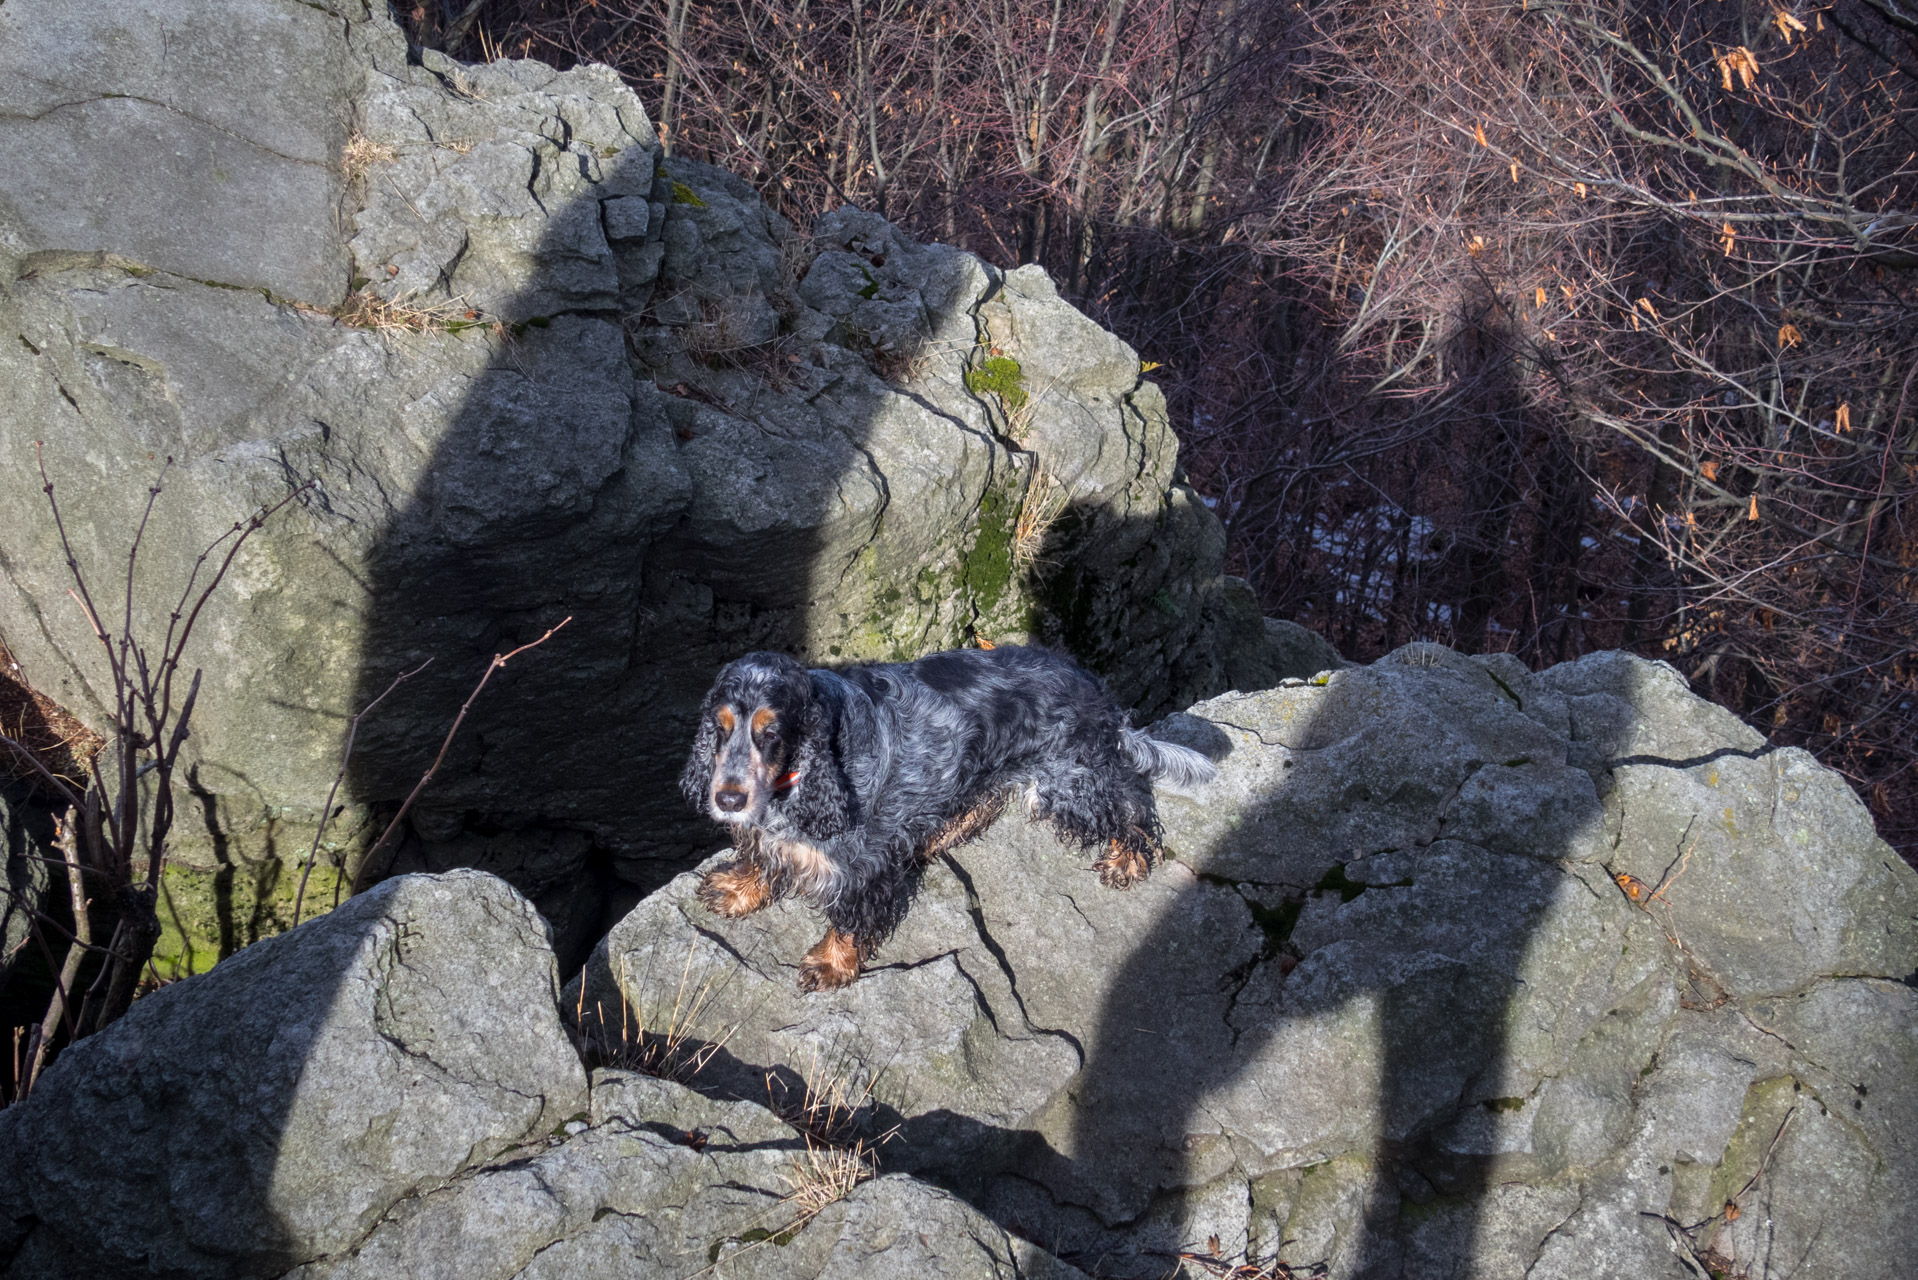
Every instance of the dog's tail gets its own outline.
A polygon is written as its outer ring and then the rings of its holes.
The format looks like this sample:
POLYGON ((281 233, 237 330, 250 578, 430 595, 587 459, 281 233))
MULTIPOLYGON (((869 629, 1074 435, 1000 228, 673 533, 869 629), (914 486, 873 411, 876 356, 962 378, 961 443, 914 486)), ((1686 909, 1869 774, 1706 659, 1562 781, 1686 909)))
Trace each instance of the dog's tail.
POLYGON ((1140 730, 1127 728, 1122 735, 1122 746, 1125 754, 1132 764, 1149 777, 1162 780, 1175 789, 1190 789, 1211 781, 1217 777, 1217 769, 1206 756, 1190 748, 1157 740, 1140 730))

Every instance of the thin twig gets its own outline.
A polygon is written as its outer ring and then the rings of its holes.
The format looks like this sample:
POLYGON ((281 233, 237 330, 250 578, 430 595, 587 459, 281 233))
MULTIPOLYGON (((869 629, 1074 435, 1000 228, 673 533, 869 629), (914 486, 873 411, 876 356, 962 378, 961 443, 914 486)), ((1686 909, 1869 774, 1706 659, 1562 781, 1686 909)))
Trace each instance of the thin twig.
POLYGON ((292 926, 297 927, 301 923, 304 896, 324 832, 333 814, 333 803, 348 767, 357 731, 362 719, 404 682, 424 670, 434 659, 430 656, 417 667, 400 674, 377 696, 350 719, 342 751, 340 765, 327 797, 303 868, 296 895, 292 926))
POLYGON ((365 855, 353 881, 352 892, 356 894, 362 891, 370 869, 374 867, 378 856, 395 835, 414 802, 430 783, 443 762, 453 740, 464 720, 493 673, 522 653, 539 646, 573 620, 570 615, 537 639, 503 654, 496 654, 489 663, 473 690, 462 705, 446 735, 434 760, 418 781, 380 837, 365 855))
POLYGON ((25 1091, 31 1092, 45 1063, 56 1029, 63 1020, 67 1020, 70 1036, 79 1036, 82 1027, 69 1016, 71 996, 85 950, 92 942, 89 914, 89 901, 86 895, 79 860, 73 814, 69 814, 58 843, 67 861, 69 891, 73 912, 75 940, 58 972, 56 989, 41 1025, 41 1032, 27 1076, 25 1091))

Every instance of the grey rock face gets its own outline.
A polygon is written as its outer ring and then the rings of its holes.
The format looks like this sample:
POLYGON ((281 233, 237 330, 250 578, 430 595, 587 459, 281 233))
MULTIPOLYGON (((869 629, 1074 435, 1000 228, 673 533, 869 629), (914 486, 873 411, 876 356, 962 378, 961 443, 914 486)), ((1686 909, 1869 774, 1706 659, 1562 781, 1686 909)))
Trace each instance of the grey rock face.
POLYGON ((400 1280, 403 1276, 452 1280, 690 1274, 710 1264, 708 1253, 762 1227, 767 1236, 787 1226, 795 1212, 784 1203, 790 1189, 784 1180, 804 1146, 799 1135, 762 1108, 749 1103, 712 1103, 668 1082, 601 1072, 595 1082, 591 1124, 576 1136, 517 1155, 426 1195, 399 1204, 351 1251, 311 1263, 291 1273, 302 1280, 400 1280))
POLYGON ((319 306, 336 305, 346 294, 347 255, 334 214, 343 192, 337 158, 347 139, 348 103, 360 76, 344 41, 345 18, 366 13, 358 2, 327 7, 262 0, 234 4, 199 0, 18 0, 0 19, 0 173, 0 252, 26 258, 45 253, 109 253, 179 276, 240 286, 319 306))
POLYGON ((1509 658, 1467 659, 1435 645, 1413 645, 1371 666, 1203 702, 1154 730, 1214 755, 1222 776, 1197 796, 1160 795, 1173 860, 1129 893, 1111 892, 1044 830, 1011 816, 928 871, 919 902, 863 978, 837 994, 801 995, 795 966, 824 924, 790 903, 733 923, 703 912, 683 875, 617 926, 562 1003, 616 1033, 722 1046, 697 1079, 703 1089, 799 1094, 825 1063, 876 1133, 897 1127, 886 1166, 938 1182, 1063 1258, 1116 1275, 1162 1275, 1167 1251, 1207 1249, 1344 1276, 1685 1276, 1712 1251, 1753 1275, 1898 1275, 1916 1247, 1918 1019, 1908 976, 1918 969, 1918 877, 1875 837, 1855 795, 1795 751, 1772 751, 1660 664, 1604 653, 1533 675, 1509 658))
POLYGON ((1018 1240, 950 1194, 899 1175, 870 1181, 816 1212, 794 1200, 812 1160, 804 1137, 758 1105, 711 1101, 677 1084, 624 1072, 595 1072, 590 1125, 399 1205, 349 1254, 313 1262, 289 1273, 289 1280, 612 1280, 633 1275, 759 1277, 948 1276, 965 1280, 1009 1280, 1016 1276, 1072 1278, 1081 1274, 1018 1240))
POLYGON ((1085 1274, 1025 1240, 1012 1235, 951 1194, 904 1175, 889 1175, 861 1185, 851 1195, 826 1207, 785 1250, 763 1250, 730 1269, 735 1275, 773 1280, 921 1280, 924 1276, 951 1280, 1081 1280, 1085 1274))
POLYGON ((556 971, 545 924, 523 898, 493 876, 459 870, 440 877, 400 877, 283 936, 259 943, 212 971, 141 998, 123 1019, 60 1054, 29 1099, 4 1111, 5 1187, 0 1198, 15 1233, 31 1221, 8 1276, 265 1275, 355 1245, 396 1200, 430 1189, 585 1110, 586 1077, 557 1017, 556 971))
POLYGON ((149 7, 14 0, 0 12, 0 111, 21 119, 0 142, 0 480, 0 631, 44 690, 97 721, 105 694, 30 459, 39 439, 80 558, 98 583, 115 575, 154 474, 171 458, 135 580, 134 616, 155 632, 201 551, 257 505, 314 486, 251 544, 202 620, 189 661, 207 670, 189 745, 196 802, 174 836, 181 865, 268 864, 305 848, 338 760, 345 721, 401 672, 434 661, 364 724, 330 858, 350 860, 419 774, 487 659, 571 615, 572 625, 488 688, 390 870, 435 869, 463 857, 512 877, 555 920, 566 952, 694 857, 704 834, 671 789, 699 696, 720 664, 751 648, 785 648, 828 664, 1033 637, 1070 647, 1143 714, 1332 664, 1266 632, 1247 590, 1221 579, 1221 526, 1176 478, 1176 440, 1133 352, 1063 302, 1036 268, 1004 273, 951 248, 913 244, 875 216, 843 210, 802 234, 731 174, 661 155, 641 102, 605 68, 410 59, 383 7, 279 0, 149 7))
POLYGON ((527 902, 496 878, 468 870, 391 880, 331 914, 141 1001, 113 1027, 64 1051, 29 1100, 0 1114, 0 1273, 8 1277, 292 1277, 302 1280, 594 1280, 641 1275, 759 1277, 951 1276, 955 1280, 1072 1279, 1082 1274, 1005 1230, 950 1193, 897 1174, 855 1186, 855 1156, 830 1150, 752 1101, 715 1101, 674 1082, 614 1069, 586 1075, 560 1027, 553 962, 542 924, 527 902))

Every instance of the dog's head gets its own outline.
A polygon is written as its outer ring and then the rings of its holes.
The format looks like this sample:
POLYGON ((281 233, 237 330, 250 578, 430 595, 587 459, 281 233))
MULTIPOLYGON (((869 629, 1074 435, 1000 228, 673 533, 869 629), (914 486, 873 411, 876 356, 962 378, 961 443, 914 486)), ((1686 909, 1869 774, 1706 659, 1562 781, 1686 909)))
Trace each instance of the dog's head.
POLYGON ((690 757, 681 777, 681 787, 689 802, 718 821, 732 825, 768 826, 781 819, 803 834, 823 839, 851 827, 848 793, 832 755, 832 721, 829 708, 815 696, 812 677, 797 661, 783 654, 762 652, 747 655, 723 668, 706 698, 690 757))

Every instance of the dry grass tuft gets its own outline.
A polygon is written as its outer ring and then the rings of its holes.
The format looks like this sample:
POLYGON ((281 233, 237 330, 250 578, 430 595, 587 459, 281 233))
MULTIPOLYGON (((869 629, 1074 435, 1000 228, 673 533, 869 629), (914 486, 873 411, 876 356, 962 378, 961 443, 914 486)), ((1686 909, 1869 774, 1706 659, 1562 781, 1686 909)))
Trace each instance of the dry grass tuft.
POLYGON ((915 381, 925 374, 931 362, 930 354, 922 349, 904 351, 889 343, 881 343, 873 346, 866 354, 867 363, 877 377, 891 384, 902 385, 915 381))
MULTIPOLYGON (((849 1056, 828 1057, 815 1043, 796 1095, 785 1082, 767 1077, 768 1106, 789 1123, 824 1145, 846 1147, 857 1144, 862 1118, 870 1112, 878 1076, 867 1076, 849 1056)), ((893 1135, 889 1132, 875 1140, 881 1144, 893 1135)))
POLYGON ((362 178, 373 165, 394 162, 399 156, 399 151, 391 145, 373 141, 362 134, 356 133, 347 142, 341 151, 341 164, 346 181, 350 185, 362 178))
MULTIPOLYGON (((767 1107, 800 1132, 805 1144, 780 1174, 788 1190, 751 1228, 730 1239, 745 1252, 770 1242, 783 1246, 825 1209, 877 1174, 876 1148, 893 1136, 891 1130, 873 1139, 856 1132, 870 1109, 874 1079, 855 1084, 852 1059, 816 1048, 800 1080, 794 1071, 767 1075, 767 1107)), ((736 1024, 710 1039, 715 1001, 733 975, 725 966, 713 965, 696 974, 693 961, 698 948, 689 947, 669 1006, 663 999, 651 1013, 625 1003, 615 1016, 601 1006, 586 1007, 583 982, 578 1003, 569 1011, 579 1046, 588 1066, 631 1070, 697 1088, 700 1075, 731 1038, 736 1024)), ((635 990, 625 956, 620 959, 619 986, 625 991, 635 990)))
POLYGON ((820 251, 811 234, 795 230, 779 244, 781 259, 781 275, 790 287, 796 288, 805 278, 820 251))
MULTIPOLYGON (((618 1027, 611 1026, 605 1010, 597 1005, 590 1015, 584 1007, 584 982, 581 987, 581 1003, 573 1012, 584 1055, 595 1065, 632 1071, 689 1085, 728 1041, 736 1027, 728 1028, 714 1040, 707 1040, 694 1033, 703 1027, 722 971, 713 970, 695 984, 691 970, 694 951, 689 947, 671 1008, 652 1011, 635 1010, 622 999, 618 1027)), ((633 989, 622 956, 620 989, 633 989)))
POLYGON ((797 1094, 784 1081, 767 1076, 768 1106, 806 1137, 806 1149, 783 1176, 791 1189, 785 1201, 799 1208, 797 1227, 877 1174, 877 1150, 897 1133, 892 1129, 874 1136, 862 1131, 871 1112, 877 1075, 868 1074, 850 1057, 825 1051, 815 1043, 797 1094))
POLYGON ((341 324, 386 333, 408 332, 415 333, 437 332, 458 333, 474 329, 490 329, 503 333, 504 325, 468 307, 459 299, 422 306, 404 301, 391 301, 362 288, 354 292, 332 313, 341 324))
POLYGON ((801 1214, 794 1227, 802 1226, 820 1211, 851 1193, 861 1183, 877 1175, 876 1148, 894 1136, 890 1130, 870 1142, 858 1133, 862 1118, 870 1111, 877 1076, 866 1076, 855 1084, 857 1075, 849 1058, 829 1059, 816 1043, 804 1074, 803 1090, 797 1099, 783 1098, 771 1079, 767 1090, 774 1110, 806 1136, 806 1149, 783 1176, 791 1189, 784 1202, 795 1205, 801 1214))
POLYGON ((1046 539, 1052 527, 1067 508, 1069 496, 1065 485, 1041 466, 1037 466, 1022 500, 1015 524, 1012 547, 1012 559, 1015 568, 1025 570, 1040 562, 1046 539))
POLYGON ((757 337, 758 319, 763 314, 754 304, 757 295, 701 300, 701 319, 676 330, 680 350, 698 362, 709 366, 723 364, 737 367, 753 362, 752 357, 777 346, 777 340, 757 337))
POLYGON ((1447 647, 1434 642, 1420 641, 1405 645, 1398 652, 1396 660, 1403 665, 1421 669, 1435 668, 1442 664, 1447 647))
POLYGON ((808 1137, 807 1150, 794 1158, 791 1168, 781 1175, 791 1189, 784 1200, 798 1209, 800 1217, 795 1226, 802 1225, 831 1204, 845 1198, 859 1185, 876 1175, 876 1163, 863 1141, 844 1148, 826 1145, 808 1137))
POLYGON ((1195 1269, 1184 1267, 1175 1268, 1176 1274, 1183 1276, 1199 1275, 1220 1277, 1224 1280, 1305 1280, 1304 1276, 1275 1257, 1262 1262, 1243 1254, 1238 1261, 1222 1256, 1221 1243, 1216 1235, 1206 1241, 1206 1251, 1182 1250, 1176 1255, 1180 1262, 1192 1264, 1195 1269))
POLYGON ((701 300, 701 318, 693 323, 666 329, 680 352, 708 368, 728 368, 747 372, 772 391, 782 392, 794 385, 796 368, 804 361, 791 334, 781 332, 797 313, 797 297, 778 293, 764 300, 781 320, 772 338, 763 337, 766 312, 757 293, 701 300))

